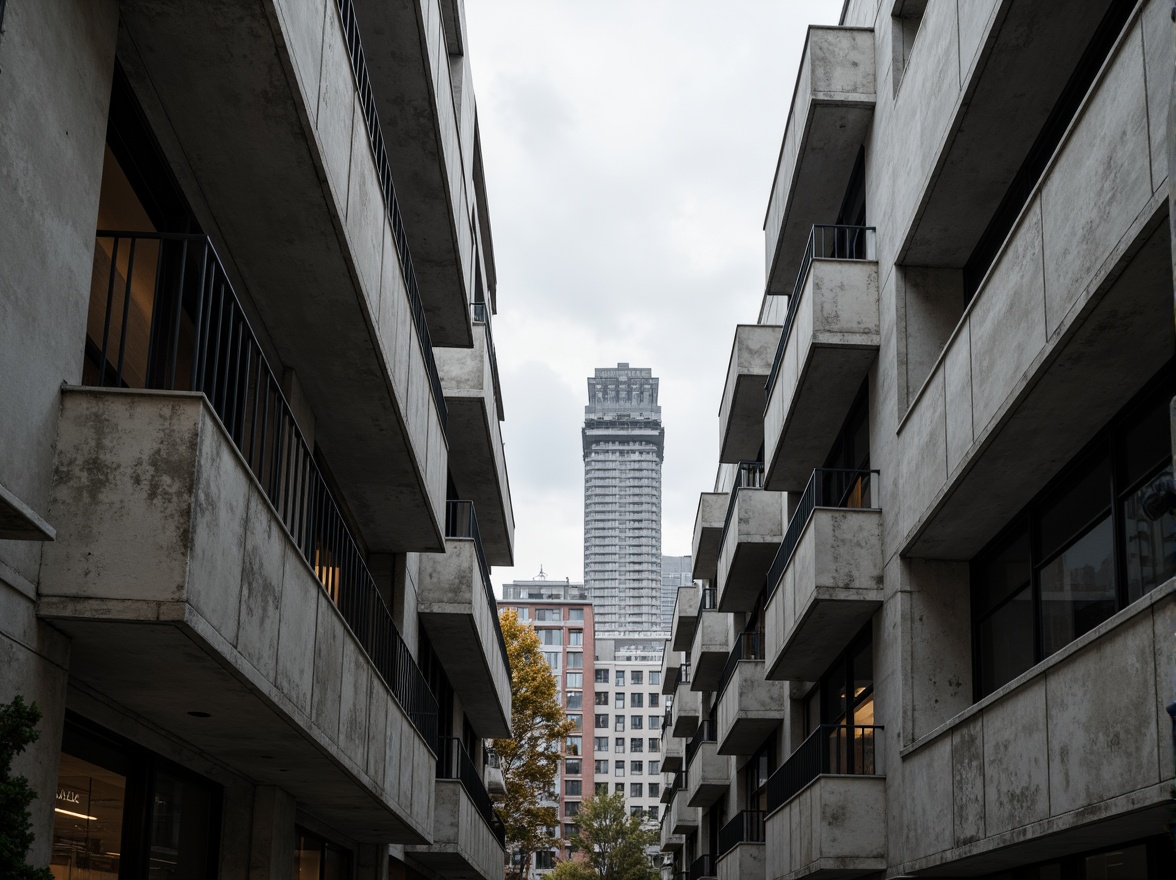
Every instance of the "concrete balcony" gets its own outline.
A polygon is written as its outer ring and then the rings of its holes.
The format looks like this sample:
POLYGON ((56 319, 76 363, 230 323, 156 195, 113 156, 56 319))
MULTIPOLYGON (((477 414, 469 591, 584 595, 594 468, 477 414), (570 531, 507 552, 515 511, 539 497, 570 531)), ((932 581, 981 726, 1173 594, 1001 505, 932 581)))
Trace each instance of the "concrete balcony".
POLYGON ((767 677, 775 681, 817 681, 832 661, 883 604, 882 511, 873 506, 872 497, 877 491, 877 472, 817 471, 813 474, 769 572, 769 594, 765 615, 767 677), (855 507, 833 506, 850 503, 855 507))
POLYGON ((699 614, 699 608, 701 592, 698 586, 691 586, 679 587, 671 621, 671 644, 674 651, 690 651, 699 614))
POLYGON ((812 225, 837 218, 845 188, 871 124, 875 102, 875 37, 873 29, 834 27, 809 27, 772 188, 765 224, 768 293, 789 293, 797 273, 804 242, 812 225))
POLYGON ((431 845, 406 847, 406 856, 445 877, 470 878, 474 880, 502 880, 505 848, 505 831, 493 809, 490 798, 459 738, 442 739, 442 755, 438 769, 433 826, 433 841, 431 845))
POLYGON ((684 743, 682 739, 672 734, 670 728, 663 728, 662 743, 662 753, 661 768, 663 772, 676 772, 682 768, 684 753, 684 743))
POLYGON ((714 721, 707 720, 702 722, 686 747, 686 788, 685 793, 688 805, 693 807, 708 808, 726 793, 731 781, 731 762, 727 757, 718 754, 714 721))
MULTIPOLYGON (((170 164, 184 184, 206 233, 219 244, 239 296, 250 305, 287 382, 313 418, 301 427, 311 443, 331 458, 333 479, 346 499, 369 553, 443 550, 442 519, 446 488, 445 406, 409 241, 395 193, 380 129, 369 126, 362 102, 370 97, 368 73, 357 41, 349 42, 336 0, 251 0, 232 10, 232 27, 226 27, 225 10, 214 4, 130 0, 119 8, 120 27, 134 51, 120 55, 121 63, 170 164)), ((468 324, 467 297, 460 298, 461 320, 468 324)))
POLYGON ((774 729, 782 724, 789 702, 788 682, 764 680, 765 665, 762 657, 763 633, 742 634, 732 652, 720 691, 716 714, 718 737, 718 753, 724 755, 750 755, 774 729), (751 646, 752 641, 758 644, 758 650, 751 646))
POLYGON ((717 862, 717 880, 765 880, 766 859, 765 844, 765 813, 761 811, 743 810, 721 828, 718 835, 719 855, 717 862))
POLYGON ((684 790, 678 790, 671 802, 668 815, 670 827, 673 834, 690 835, 698 830, 701 818, 699 809, 688 805, 684 790))
POLYGON ((291 442, 281 460, 286 479, 262 483, 202 394, 67 388, 62 393, 51 507, 59 538, 44 549, 37 614, 70 637, 70 675, 137 717, 216 759, 250 782, 279 786, 360 840, 424 843, 432 837, 437 706, 304 445, 291 442))
POLYGON ((686 659, 682 653, 672 650, 668 644, 663 648, 661 678, 661 693, 668 696, 674 693, 684 672, 688 680, 688 669, 684 668, 686 659))
POLYGON ((692 577, 697 580, 713 580, 717 573, 717 566, 724 522, 728 504, 728 493, 701 493, 694 526, 692 545, 692 577))
POLYGON ((764 385, 769 375, 781 328, 777 326, 739 325, 736 329, 719 415, 720 431, 720 461, 730 463, 757 459, 763 442, 764 385))
POLYGON ((873 249, 873 230, 865 227, 814 227, 805 256, 804 268, 792 297, 769 383, 769 395, 764 420, 765 488, 777 491, 801 491, 812 469, 822 464, 876 356, 880 340, 878 274, 873 249))
POLYGON ((690 671, 691 679, 687 686, 696 693, 716 691, 720 682, 722 673, 730 647, 729 639, 730 619, 728 615, 718 611, 703 611, 699 616, 690 655, 690 671))
POLYGON ((688 685, 681 685, 674 696, 671 708, 671 729, 673 736, 683 738, 692 736, 697 729, 701 718, 701 694, 690 689, 688 685))
POLYGON ((785 496, 781 493, 765 491, 763 487, 763 465, 757 462, 741 463, 731 494, 722 535, 716 581, 718 610, 727 613, 749 612, 764 587, 764 577, 783 535, 785 523, 785 496))
POLYGON ((503 418, 502 399, 488 307, 480 303, 474 305, 474 343, 472 348, 436 348, 435 354, 448 412, 449 470, 459 495, 475 503, 487 561, 492 565, 513 565, 514 518, 500 422, 503 418))
POLYGON ((421 623, 438 651, 439 659, 462 702, 465 714, 484 737, 509 737, 511 712, 510 668, 497 614, 497 607, 479 535, 479 525, 472 503, 464 501, 451 501, 447 503, 446 528, 446 552, 442 554, 424 554, 419 557, 418 612, 421 623))
POLYGON ((664 853, 674 853, 679 851, 684 847, 685 841, 685 834, 680 833, 676 834, 672 832, 671 824, 672 820, 668 811, 661 824, 660 835, 660 850, 664 853))

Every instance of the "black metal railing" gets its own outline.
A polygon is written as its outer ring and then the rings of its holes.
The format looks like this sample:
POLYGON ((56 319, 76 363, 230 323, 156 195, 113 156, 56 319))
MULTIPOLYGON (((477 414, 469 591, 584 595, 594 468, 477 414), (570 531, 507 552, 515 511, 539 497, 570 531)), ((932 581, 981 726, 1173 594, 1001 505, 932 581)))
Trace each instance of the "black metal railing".
POLYGON ((705 610, 715 610, 717 606, 717 589, 713 586, 708 586, 701 589, 700 603, 699 607, 700 611, 705 610))
POLYGON ((500 846, 505 848, 505 828, 495 811, 489 794, 462 740, 455 737, 443 737, 440 742, 441 750, 438 756, 436 777, 440 779, 460 781, 475 807, 494 835, 500 846))
POLYGON ((95 252, 92 298, 102 315, 93 314, 83 382, 89 385, 203 392, 299 550, 382 676, 431 748, 436 749, 438 703, 402 639, 355 540, 332 495, 242 309, 223 266, 208 237, 200 235, 98 231, 95 252))
POLYGON ((803 287, 814 259, 863 260, 875 259, 874 239, 876 230, 872 227, 839 225, 814 225, 811 230, 789 301, 779 343, 765 388, 766 394, 770 397, 783 357, 791 327, 794 321, 803 287))
POLYGON ((721 549, 725 544, 728 532, 736 508, 739 491, 743 489, 762 489, 764 481, 764 465, 762 461, 741 461, 738 465, 734 482, 730 491, 728 506, 719 545, 721 549))
POLYGON ((716 726, 713 719, 704 719, 700 723, 695 733, 686 746, 685 755, 685 766, 689 767, 698 751, 704 743, 716 743, 716 726))
POLYGON ((491 367, 492 380, 495 396, 495 402, 499 418, 502 419, 502 398, 497 359, 493 336, 491 318, 491 310, 488 303, 475 301, 472 305, 472 318, 475 325, 480 324, 486 327, 488 355, 491 367))
POLYGON ((799 499, 776 554, 766 576, 766 594, 769 599, 773 596, 798 544, 800 537, 816 508, 863 509, 879 509, 877 469, 834 469, 822 468, 814 470, 806 487, 799 499))
POLYGON ((765 839, 765 823, 766 811, 760 810, 744 810, 738 814, 720 829, 718 837, 718 853, 720 857, 724 855, 737 845, 743 843, 763 843, 765 839))
POLYGON ((883 726, 820 725, 769 778, 767 785, 767 811, 771 812, 780 807, 821 774, 864 775, 879 775, 882 769, 878 748, 883 726))
POLYGON ((414 326, 429 378, 433 398, 443 427, 447 421, 447 411, 443 390, 435 362, 427 320, 401 211, 399 206, 365 57, 359 27, 352 0, 336 0, 345 37, 354 78, 385 206, 404 279, 414 326))
POLYGON ((509 676, 510 670, 508 654, 497 611, 497 604, 490 577, 490 569, 486 560, 473 502, 461 500, 448 500, 446 504, 445 539, 469 540, 473 542, 479 566, 484 592, 502 658, 509 676))
POLYGON ((753 630, 739 633, 725 663, 720 682, 715 699, 716 703, 721 699, 740 661, 761 661, 765 659, 765 639, 763 630, 753 630))
POLYGON ((674 774, 671 786, 674 792, 679 792, 686 790, 688 782, 687 769, 683 768, 674 774))
POLYGON ((688 871, 689 880, 700 880, 705 877, 716 877, 715 859, 712 854, 705 854, 698 857, 692 862, 688 871))

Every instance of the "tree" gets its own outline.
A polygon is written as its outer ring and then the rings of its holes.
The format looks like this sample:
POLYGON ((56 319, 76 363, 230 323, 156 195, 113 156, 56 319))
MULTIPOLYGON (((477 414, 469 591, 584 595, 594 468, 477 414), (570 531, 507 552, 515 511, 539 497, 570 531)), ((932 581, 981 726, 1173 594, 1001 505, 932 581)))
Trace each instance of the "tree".
POLYGON ((47 868, 36 869, 26 864, 27 853, 33 841, 29 808, 36 795, 25 778, 11 772, 12 759, 40 736, 35 726, 42 716, 35 704, 25 705, 22 697, 18 695, 8 704, 0 705, 0 877, 13 880, 52 880, 52 875, 47 868))
POLYGON ((615 792, 585 799, 582 803, 577 817, 580 831, 571 841, 584 855, 587 863, 593 870, 593 876, 599 880, 656 880, 657 874, 645 850, 656 841, 656 832, 644 827, 642 817, 629 814, 626 810, 623 793, 615 792))
POLYGON ((546 880, 599 880, 596 871, 585 861, 579 857, 568 859, 562 859, 557 862, 554 869, 546 880))
POLYGON ((541 800, 552 797, 560 762, 561 744, 573 729, 556 698, 556 681, 541 651, 539 639, 533 628, 519 622, 516 612, 508 609, 499 614, 511 671, 512 715, 512 739, 494 740, 494 747, 500 758, 506 793, 497 809, 506 831, 510 861, 508 875, 522 879, 529 871, 532 855, 551 841, 542 829, 557 826, 558 819, 554 806, 540 806, 541 800))

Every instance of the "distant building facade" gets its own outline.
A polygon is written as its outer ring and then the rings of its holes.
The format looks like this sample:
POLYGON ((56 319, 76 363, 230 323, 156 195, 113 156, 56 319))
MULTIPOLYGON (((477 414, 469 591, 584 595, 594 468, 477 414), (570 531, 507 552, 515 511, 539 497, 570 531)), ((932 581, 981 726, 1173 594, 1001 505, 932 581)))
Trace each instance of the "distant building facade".
POLYGON ((679 587, 693 585, 692 556, 663 556, 661 558, 662 585, 661 608, 661 631, 668 633, 671 626, 673 609, 679 587))

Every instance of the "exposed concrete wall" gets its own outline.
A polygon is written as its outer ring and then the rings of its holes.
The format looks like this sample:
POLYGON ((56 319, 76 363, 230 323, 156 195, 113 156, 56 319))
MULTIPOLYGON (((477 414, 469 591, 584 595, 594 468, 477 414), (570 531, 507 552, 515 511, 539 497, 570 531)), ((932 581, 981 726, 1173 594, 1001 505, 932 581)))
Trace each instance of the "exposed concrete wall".
POLYGON ((765 880, 766 858, 765 843, 741 843, 719 858, 717 865, 718 880, 765 880))
POLYGON ((454 780, 436 780, 436 805, 434 817, 434 843, 427 848, 411 846, 406 848, 406 856, 437 871, 443 876, 475 876, 489 880, 502 877, 504 869, 504 853, 461 783, 454 780))
POLYGON ((751 754, 775 727, 780 726, 782 710, 788 703, 788 686, 786 682, 766 680, 764 676, 764 661, 743 660, 739 662, 716 707, 717 736, 720 750, 723 754, 741 756, 751 754))

